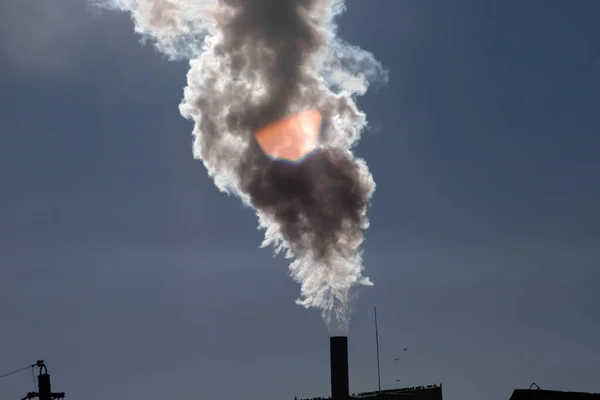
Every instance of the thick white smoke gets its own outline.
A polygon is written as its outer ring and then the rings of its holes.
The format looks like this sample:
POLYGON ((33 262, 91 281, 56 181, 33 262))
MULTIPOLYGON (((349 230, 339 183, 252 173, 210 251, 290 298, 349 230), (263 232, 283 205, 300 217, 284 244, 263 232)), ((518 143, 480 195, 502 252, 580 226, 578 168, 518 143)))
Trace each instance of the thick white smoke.
POLYGON ((375 184, 365 162, 350 153, 366 124, 365 115, 357 109, 354 98, 365 93, 372 79, 387 79, 386 72, 371 54, 344 42, 336 36, 335 18, 346 9, 343 0, 94 0, 98 6, 130 12, 138 33, 171 59, 190 59, 190 69, 180 109, 182 116, 195 121, 194 156, 201 159, 220 191, 238 196, 257 211, 260 227, 266 231, 263 246, 274 245, 276 252, 285 251, 288 258, 295 258, 290 267, 293 278, 301 284, 301 306, 319 308, 330 328, 332 312, 336 314, 336 327, 347 329, 349 318, 350 289, 356 285, 372 285, 363 272, 360 246, 368 223, 366 212, 375 184), (275 166, 260 152, 253 139, 255 130, 276 119, 306 109, 319 109, 324 117, 318 156, 298 166, 275 166))

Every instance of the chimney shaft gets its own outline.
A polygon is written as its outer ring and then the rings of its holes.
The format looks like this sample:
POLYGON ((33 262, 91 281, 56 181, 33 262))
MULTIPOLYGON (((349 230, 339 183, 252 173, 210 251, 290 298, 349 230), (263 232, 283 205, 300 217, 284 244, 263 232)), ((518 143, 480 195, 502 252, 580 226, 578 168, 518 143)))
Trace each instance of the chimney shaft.
POLYGON ((347 336, 334 336, 330 338, 330 354, 331 376, 331 394, 332 400, 349 400, 349 385, 348 362, 348 340, 347 336))

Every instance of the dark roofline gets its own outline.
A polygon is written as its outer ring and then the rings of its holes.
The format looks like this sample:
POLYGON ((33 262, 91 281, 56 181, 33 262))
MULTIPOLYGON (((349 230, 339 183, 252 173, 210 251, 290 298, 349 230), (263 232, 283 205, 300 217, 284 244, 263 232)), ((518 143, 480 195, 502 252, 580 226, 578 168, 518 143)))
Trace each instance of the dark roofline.
MULTIPOLYGON (((366 397, 374 396, 381 393, 401 393, 422 391, 433 390, 437 389, 442 390, 442 383, 438 384, 435 384, 423 386, 406 387, 402 388, 392 389, 387 389, 379 391, 361 392, 357 392, 351 393, 351 397, 355 398, 366 397)), ((298 400, 307 400, 320 399, 327 400, 331 399, 330 396, 326 396, 322 397, 317 397, 305 399, 303 397, 302 399, 298 398, 298 400)))
POLYGON ((442 384, 440 383, 439 385, 437 384, 422 386, 407 387, 403 388, 389 389, 377 391, 354 393, 355 397, 369 396, 373 396, 378 394, 389 393, 400 393, 413 392, 435 390, 442 390, 442 384))
POLYGON ((582 397, 586 399, 596 399, 600 400, 600 393, 578 392, 566 391, 550 390, 538 389, 515 389, 510 399, 518 399, 523 397, 532 398, 531 396, 528 396, 528 393, 534 392, 535 398, 539 398, 536 396, 543 396, 543 394, 551 394, 569 396, 575 396, 582 397))

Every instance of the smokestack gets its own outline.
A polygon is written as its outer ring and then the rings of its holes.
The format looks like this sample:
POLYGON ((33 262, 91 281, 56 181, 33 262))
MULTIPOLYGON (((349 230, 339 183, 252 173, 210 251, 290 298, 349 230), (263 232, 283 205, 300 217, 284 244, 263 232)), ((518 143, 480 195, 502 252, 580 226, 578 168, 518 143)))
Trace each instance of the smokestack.
POLYGON ((347 336, 334 336, 330 338, 330 355, 331 377, 331 394, 332 400, 349 400, 349 384, 348 361, 348 340, 347 336))

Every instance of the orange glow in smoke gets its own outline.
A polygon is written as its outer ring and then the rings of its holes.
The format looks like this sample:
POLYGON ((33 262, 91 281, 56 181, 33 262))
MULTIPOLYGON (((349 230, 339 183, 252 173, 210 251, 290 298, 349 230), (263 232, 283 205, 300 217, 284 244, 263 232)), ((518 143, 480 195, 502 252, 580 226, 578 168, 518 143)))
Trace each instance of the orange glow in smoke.
POLYGON ((264 153, 273 158, 285 160, 293 162, 297 162, 310 153, 316 148, 320 132, 322 116, 320 112, 316 110, 311 110, 292 115, 275 122, 269 124, 256 132, 255 135, 257 141, 264 153))

